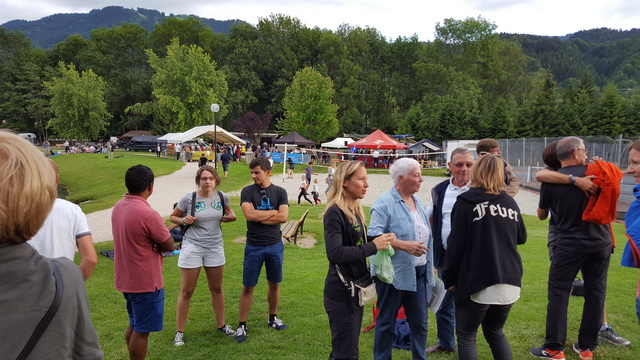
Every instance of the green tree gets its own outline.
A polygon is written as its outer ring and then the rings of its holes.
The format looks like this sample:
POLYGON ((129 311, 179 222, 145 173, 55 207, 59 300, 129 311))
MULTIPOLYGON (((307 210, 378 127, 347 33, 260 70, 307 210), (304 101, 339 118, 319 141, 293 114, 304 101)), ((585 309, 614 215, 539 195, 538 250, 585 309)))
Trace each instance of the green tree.
POLYGON ((279 120, 278 129, 284 133, 295 131, 315 142, 320 142, 336 135, 339 129, 336 114, 339 107, 332 102, 334 94, 333 84, 330 78, 324 77, 317 71, 308 67, 297 72, 291 84, 287 89, 283 102, 285 118, 279 120))
POLYGON ((615 84, 611 83, 605 87, 601 96, 597 103, 594 113, 594 119, 593 126, 590 130, 591 134, 596 134, 615 137, 621 134, 626 121, 622 99, 615 84))
POLYGON ((556 136, 551 131, 558 128, 557 119, 558 110, 557 106, 556 83, 551 73, 547 72, 542 85, 530 104, 529 103, 522 115, 519 136, 532 137, 556 136))
POLYGON ((0 28, 0 127, 22 132, 34 132, 42 138, 47 138, 45 126, 50 115, 48 99, 44 93, 43 82, 51 78, 51 69, 47 64, 46 52, 41 49, 33 49, 28 39, 21 31, 10 31, 0 28))
POLYGON ((225 104, 228 88, 224 74, 216 69, 216 63, 200 48, 194 45, 180 45, 178 40, 174 39, 167 49, 167 56, 162 58, 155 54, 152 50, 148 50, 149 62, 155 73, 152 78, 152 84, 155 101, 151 103, 138 103, 127 110, 133 113, 146 114, 153 114, 155 119, 154 130, 158 132, 181 132, 193 127, 212 123, 212 114, 209 106, 214 103, 220 104, 220 111, 215 115, 222 117, 226 115, 227 111, 225 104))
POLYGON ((130 105, 151 100, 151 71, 148 64, 148 57, 144 51, 148 46, 147 31, 139 25, 126 23, 122 25, 110 28, 101 27, 92 31, 86 47, 79 56, 81 62, 85 67, 91 69, 105 80, 107 85, 107 91, 106 95, 107 109, 114 117, 110 125, 111 134, 117 134, 125 132, 130 129, 149 129, 151 118, 138 118, 125 115, 125 109, 130 105))
POLYGON ((81 73, 76 70, 74 65, 65 65, 62 61, 59 65, 60 76, 53 79, 45 85, 51 97, 51 107, 55 116, 48 123, 48 127, 55 131, 60 136, 73 139, 97 139, 101 131, 105 130, 111 116, 106 109, 106 105, 104 99, 106 88, 105 82, 91 70, 86 70, 81 73))

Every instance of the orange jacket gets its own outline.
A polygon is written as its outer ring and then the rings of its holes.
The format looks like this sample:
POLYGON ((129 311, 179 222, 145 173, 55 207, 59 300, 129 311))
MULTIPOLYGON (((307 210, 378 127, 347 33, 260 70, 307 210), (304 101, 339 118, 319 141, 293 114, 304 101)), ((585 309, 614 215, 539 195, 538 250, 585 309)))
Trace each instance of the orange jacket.
POLYGON ((587 170, 585 175, 593 175, 597 176, 591 181, 599 187, 598 193, 590 196, 588 204, 582 216, 582 220, 600 224, 608 224, 615 220, 616 216, 616 208, 620 191, 620 182, 623 176, 623 172, 610 162, 598 161, 594 163, 587 164, 587 170))

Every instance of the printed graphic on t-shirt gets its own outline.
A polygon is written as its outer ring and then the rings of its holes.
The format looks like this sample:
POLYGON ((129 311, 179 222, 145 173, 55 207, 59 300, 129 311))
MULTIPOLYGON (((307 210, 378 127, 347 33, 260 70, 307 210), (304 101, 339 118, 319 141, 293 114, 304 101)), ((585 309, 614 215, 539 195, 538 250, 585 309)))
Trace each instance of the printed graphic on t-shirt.
POLYGON ((357 244, 364 244, 365 242, 362 231, 362 226, 359 222, 352 225, 353 229, 358 233, 359 237, 357 244))
MULTIPOLYGON (((201 212, 205 210, 206 210, 206 203, 203 201, 198 201, 197 203, 196 201, 195 212, 201 212)), ((222 207, 220 202, 218 201, 212 201, 211 203, 211 207, 216 210, 221 210, 222 207)))
POLYGON ((264 195, 261 197, 260 204, 257 208, 259 210, 271 210, 275 209, 271 204, 270 198, 265 195, 264 195))
POLYGON ((202 201, 198 201, 197 203, 196 201, 195 212, 200 212, 205 210, 206 208, 205 202, 202 201))
POLYGON ((472 220, 474 222, 480 220, 486 215, 488 214, 495 217, 500 216, 504 218, 508 218, 517 222, 519 221, 518 216, 518 212, 510 208, 507 208, 499 204, 497 205, 489 205, 488 201, 486 201, 476 205, 473 210, 478 216, 472 220))

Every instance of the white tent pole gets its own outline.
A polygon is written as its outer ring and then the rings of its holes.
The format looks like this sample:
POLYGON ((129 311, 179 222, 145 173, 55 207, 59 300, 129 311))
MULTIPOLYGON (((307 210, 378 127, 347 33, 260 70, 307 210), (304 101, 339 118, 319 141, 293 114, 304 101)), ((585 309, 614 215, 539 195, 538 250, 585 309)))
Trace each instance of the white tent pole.
POLYGON ((285 181, 286 171, 286 167, 287 161, 286 163, 287 147, 287 143, 285 143, 284 149, 283 166, 283 184, 285 181))

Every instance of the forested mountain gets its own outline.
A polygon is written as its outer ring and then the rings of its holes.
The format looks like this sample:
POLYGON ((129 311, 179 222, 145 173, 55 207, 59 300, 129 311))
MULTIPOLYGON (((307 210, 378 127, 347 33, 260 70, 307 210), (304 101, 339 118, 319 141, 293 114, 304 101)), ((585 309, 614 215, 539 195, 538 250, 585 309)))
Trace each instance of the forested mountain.
MULTIPOLYGON (((33 45, 46 49, 51 48, 58 43, 64 40, 71 34, 78 34, 87 39, 92 30, 101 27, 109 28, 126 23, 138 24, 150 33, 156 25, 161 23, 167 17, 186 18, 186 15, 177 15, 171 14, 167 15, 163 12, 141 8, 131 9, 118 6, 109 6, 102 9, 94 9, 88 13, 56 14, 32 21, 18 20, 10 21, 0 25, 9 30, 20 30, 28 37, 33 45)), ((194 16, 217 33, 229 33, 231 26, 242 20, 230 20, 222 21, 194 16)))
POLYGON ((528 35, 501 34, 501 39, 515 41, 521 44, 524 53, 537 60, 542 68, 549 69, 560 84, 565 85, 566 80, 579 78, 585 73, 589 73, 598 86, 603 86, 610 82, 614 82, 620 89, 630 89, 638 87, 638 78, 640 71, 640 29, 632 29, 626 31, 602 28, 581 31, 561 37, 555 37, 528 35))

